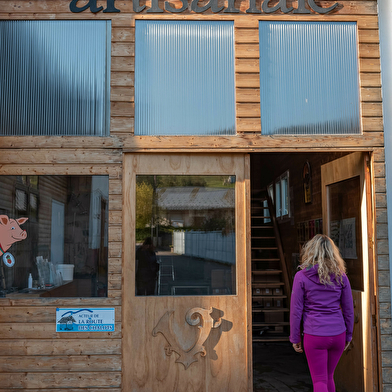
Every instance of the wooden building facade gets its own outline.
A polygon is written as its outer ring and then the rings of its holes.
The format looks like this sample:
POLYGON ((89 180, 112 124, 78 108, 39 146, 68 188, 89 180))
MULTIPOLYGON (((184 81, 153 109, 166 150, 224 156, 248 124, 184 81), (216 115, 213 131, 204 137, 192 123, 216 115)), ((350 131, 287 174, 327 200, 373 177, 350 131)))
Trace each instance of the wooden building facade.
MULTIPOLYGON (((136 1, 0 0, 0 23, 12 21, 109 21, 110 85, 106 92, 110 101, 109 133, 102 136, 73 134, 8 134, 4 125, 0 139, 0 175, 15 178, 23 176, 84 176, 88 178, 74 191, 60 195, 64 204, 95 176, 108 177, 108 192, 100 214, 107 210, 107 240, 103 235, 96 261, 100 273, 107 276, 104 293, 88 296, 95 287, 77 290, 73 295, 58 291, 50 296, 10 293, 1 298, 0 335, 0 392, 19 390, 52 392, 62 390, 75 391, 252 391, 252 297, 257 289, 253 260, 255 256, 252 209, 260 196, 259 190, 273 184, 286 171, 290 170, 290 214, 277 221, 282 241, 284 270, 283 285, 289 289, 300 245, 317 231, 331 234, 331 222, 355 216, 357 243, 349 268, 354 284, 357 325, 354 345, 343 360, 337 375, 342 391, 392 391, 391 303, 390 296, 385 169, 377 0, 308 1, 303 0, 239 1, 136 1), (216 290, 215 295, 135 296, 135 269, 137 176, 167 176, 235 176, 235 272, 230 275, 234 289, 230 294, 216 290), (229 22, 233 24, 234 134, 185 134, 181 135, 147 134, 135 129, 135 108, 136 26, 140 21, 229 22), (359 133, 262 134, 261 127, 263 94, 260 83, 260 22, 353 24, 356 38, 359 122, 359 133), (56 308, 115 308, 115 330, 111 332, 56 332, 56 308), (358 211, 338 218, 331 216, 327 197, 335 191, 330 186, 354 179, 358 180, 352 192, 338 202, 348 209, 354 203, 358 211), (312 189, 303 200, 306 166, 312 169, 312 189), (203 326, 203 341, 193 332, 178 332, 191 329, 192 323, 203 326), (357 373, 358 384, 347 384, 347 373, 357 373), (196 314, 203 322, 196 324, 196 314)), ((278 334, 287 322, 287 315, 280 321, 270 321, 269 328, 278 334)), ((79 36, 81 51, 87 50, 93 39, 79 36)), ((64 264, 73 252, 66 247, 64 264)), ((283 103, 280 111, 289 112, 283 103)), ((0 201, 7 198, 0 191, 0 201)), ((175 105, 171 116, 177 116, 175 105)))

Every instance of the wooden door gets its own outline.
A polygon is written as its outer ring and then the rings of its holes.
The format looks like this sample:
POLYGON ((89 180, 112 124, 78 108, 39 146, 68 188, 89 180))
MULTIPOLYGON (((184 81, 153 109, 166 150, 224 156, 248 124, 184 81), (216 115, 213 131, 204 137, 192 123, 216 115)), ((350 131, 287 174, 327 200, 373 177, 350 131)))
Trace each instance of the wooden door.
MULTIPOLYGON (((246 255, 246 208, 247 202, 246 189, 249 185, 249 169, 248 156, 239 154, 157 154, 127 154, 124 158, 124 176, 123 279, 123 312, 122 316, 123 336, 123 391, 129 392, 174 391, 243 392, 252 390, 251 371, 251 358, 247 316, 246 255), (232 276, 232 289, 234 294, 218 288, 192 295, 181 295, 181 287, 173 285, 171 291, 166 288, 155 291, 155 295, 136 295, 135 278, 135 251, 136 191, 138 176, 161 176, 225 176, 228 182, 234 182, 233 189, 235 193, 235 272, 232 276)), ((175 279, 177 272, 174 267, 173 274, 167 279, 175 279)), ((171 199, 176 199, 179 194, 172 194, 171 199)), ((195 186, 191 194, 196 195, 197 191, 195 186)), ((173 216, 178 217, 181 212, 177 211, 173 216)), ((156 194, 163 193, 161 188, 156 194)), ((184 250, 175 250, 182 254, 184 250)))
POLYGON ((371 204, 369 158, 368 154, 357 152, 346 156, 321 166, 323 217, 323 231, 336 242, 347 265, 347 273, 352 289, 355 315, 353 339, 347 351, 343 353, 335 373, 335 382, 338 390, 344 392, 357 392, 377 390, 377 356, 374 342, 376 342, 375 307, 372 238, 372 217, 369 213, 371 204))

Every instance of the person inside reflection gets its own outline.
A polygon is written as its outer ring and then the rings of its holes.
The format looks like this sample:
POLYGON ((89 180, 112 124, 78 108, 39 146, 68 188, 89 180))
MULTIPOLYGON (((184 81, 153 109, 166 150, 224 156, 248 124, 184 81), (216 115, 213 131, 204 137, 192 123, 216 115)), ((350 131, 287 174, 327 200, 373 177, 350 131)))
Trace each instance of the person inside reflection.
POLYGON ((144 241, 142 245, 137 249, 136 254, 136 295, 156 295, 156 287, 158 275, 159 266, 157 258, 151 237, 147 237, 144 241))

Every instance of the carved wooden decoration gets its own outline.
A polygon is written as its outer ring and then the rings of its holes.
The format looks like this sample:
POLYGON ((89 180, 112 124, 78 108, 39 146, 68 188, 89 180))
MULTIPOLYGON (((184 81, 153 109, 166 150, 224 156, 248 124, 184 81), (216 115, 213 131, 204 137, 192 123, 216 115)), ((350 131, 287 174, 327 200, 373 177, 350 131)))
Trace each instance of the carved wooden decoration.
POLYGON ((203 345, 209 336, 212 328, 218 328, 221 324, 221 318, 214 320, 211 315, 213 309, 193 308, 187 311, 187 313, 185 317, 187 322, 190 326, 195 326, 199 329, 198 333, 198 337, 195 343, 188 350, 184 350, 178 342, 178 340, 173 332, 172 323, 174 310, 166 312, 159 321, 152 332, 153 336, 157 336, 158 332, 162 334, 168 343, 165 347, 166 355, 170 356, 175 351, 179 356, 176 360, 177 363, 182 363, 186 369, 194 362, 198 361, 196 356, 199 352, 201 356, 206 356, 206 351, 203 345))

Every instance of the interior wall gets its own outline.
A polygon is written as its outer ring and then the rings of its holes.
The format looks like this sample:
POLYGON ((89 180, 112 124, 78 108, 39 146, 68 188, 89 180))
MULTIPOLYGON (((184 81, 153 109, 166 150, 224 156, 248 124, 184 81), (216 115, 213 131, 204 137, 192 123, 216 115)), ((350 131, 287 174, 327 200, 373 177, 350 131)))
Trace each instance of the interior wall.
POLYGON ((348 153, 287 153, 279 154, 275 153, 255 154, 251 155, 251 178, 252 194, 264 188, 287 170, 289 170, 290 212, 290 218, 279 222, 279 227, 286 264, 289 272, 291 271, 291 279, 295 276, 302 241, 298 233, 298 225, 302 222, 307 222, 311 220, 317 220, 322 218, 321 190, 321 165, 338 158, 348 153), (304 166, 307 161, 310 163, 311 171, 311 203, 305 203, 304 193, 303 170, 304 166))

